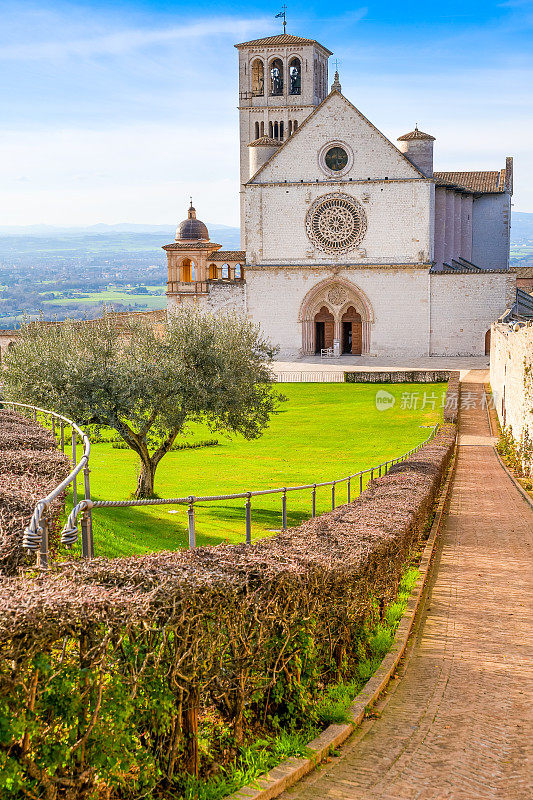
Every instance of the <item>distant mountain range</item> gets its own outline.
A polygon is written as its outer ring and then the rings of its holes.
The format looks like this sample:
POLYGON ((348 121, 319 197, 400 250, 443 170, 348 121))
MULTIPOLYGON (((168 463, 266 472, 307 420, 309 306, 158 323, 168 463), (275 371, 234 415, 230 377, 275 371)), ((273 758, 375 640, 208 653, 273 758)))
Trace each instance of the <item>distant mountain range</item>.
POLYGON ((513 212, 511 220, 511 245, 529 244, 533 244, 533 213, 521 212, 513 212))
MULTIPOLYGON (((0 226, 0 236, 15 236, 20 238, 33 237, 42 237, 48 239, 58 238, 63 239, 105 236, 131 234, 137 237, 145 235, 150 237, 149 241, 152 246, 154 236, 158 235, 162 244, 174 241, 176 224, 151 225, 127 223, 122 223, 111 225, 100 223, 91 226, 81 227, 66 227, 46 225, 11 226, 0 226)), ((212 241, 221 243, 226 247, 240 247, 240 229, 234 227, 217 224, 206 223, 212 241)))
MULTIPOLYGON (((161 243, 173 241, 175 234, 175 225, 171 224, 151 225, 146 224, 120 223, 112 225, 99 223, 94 225, 82 227, 66 227, 46 225, 11 226, 0 226, 0 236, 60 238, 78 238, 88 236, 110 236, 118 234, 150 235, 150 245, 153 245, 153 235, 161 234, 161 243)), ((524 244, 533 242, 533 213, 521 212, 512 212, 511 244, 524 244)), ((206 223, 212 240, 221 243, 226 247, 240 247, 240 228, 212 223, 206 223)))

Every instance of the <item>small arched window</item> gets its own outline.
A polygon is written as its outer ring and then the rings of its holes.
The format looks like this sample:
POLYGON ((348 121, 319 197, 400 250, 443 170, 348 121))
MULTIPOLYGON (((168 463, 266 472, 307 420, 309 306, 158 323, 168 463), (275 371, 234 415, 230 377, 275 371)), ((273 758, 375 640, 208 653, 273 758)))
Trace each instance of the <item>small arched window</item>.
POLYGON ((256 59, 252 64, 252 96, 264 96, 264 67, 263 63, 260 59, 256 59))
POLYGON ((278 96, 283 94, 283 62, 279 58, 273 60, 270 65, 270 94, 274 96, 278 96))
POLYGON ((263 120, 261 123, 261 129, 260 133, 262 137, 263 136, 265 135, 265 124, 263 120))
POLYGON ((213 263, 209 265, 209 279, 212 280, 216 280, 217 278, 217 268, 216 264, 213 263))
POLYGON ((260 132, 259 123, 257 120, 255 123, 255 139, 258 139, 260 135, 260 132))
POLYGON ((289 65, 289 78, 290 82, 289 89, 289 94, 294 95, 301 95, 301 62, 299 58, 293 58, 289 65))
POLYGON ((269 121, 269 137, 272 138, 273 138, 273 125, 272 121, 269 121))
POLYGON ((292 121, 290 119, 288 122, 288 135, 291 136, 293 131, 292 125, 292 121))
POLYGON ((282 121, 280 121, 279 126, 279 139, 282 140, 284 139, 284 122, 282 121))
POLYGON ((184 282, 190 282, 194 280, 195 265, 194 262, 187 258, 182 261, 180 270, 181 274, 180 280, 184 282))
POLYGON ((273 138, 277 140, 279 137, 279 126, 277 121, 276 120, 273 124, 273 129, 274 133, 273 138))
POLYGON ((226 263, 222 265, 222 278, 224 279, 228 279, 229 277, 229 265, 226 263))
POLYGON ((235 279, 238 280, 242 279, 242 266, 239 264, 238 263, 235 267, 235 279))
POLYGON ((295 120, 293 122, 293 132, 295 132, 298 128, 298 122, 299 121, 295 120))

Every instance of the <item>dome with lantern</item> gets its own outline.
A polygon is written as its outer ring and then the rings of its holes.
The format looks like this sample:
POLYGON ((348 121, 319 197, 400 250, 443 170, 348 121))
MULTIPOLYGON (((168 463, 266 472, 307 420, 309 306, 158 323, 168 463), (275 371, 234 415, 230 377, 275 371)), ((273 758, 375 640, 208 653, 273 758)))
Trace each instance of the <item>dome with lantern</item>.
POLYGON ((196 218, 196 211, 192 204, 191 198, 191 204, 188 210, 188 218, 179 223, 177 228, 175 242, 186 241, 209 241, 209 233, 206 225, 201 221, 196 218))

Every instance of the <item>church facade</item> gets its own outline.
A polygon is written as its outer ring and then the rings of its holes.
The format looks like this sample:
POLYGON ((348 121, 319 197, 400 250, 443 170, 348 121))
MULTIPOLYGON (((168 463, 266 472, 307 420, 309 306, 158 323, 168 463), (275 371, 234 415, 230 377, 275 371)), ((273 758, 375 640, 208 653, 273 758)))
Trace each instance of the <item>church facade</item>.
POLYGON ((240 169, 242 251, 228 251, 209 241, 209 233, 192 208, 177 230, 175 243, 165 246, 168 259, 168 311, 192 302, 212 311, 235 309, 261 325, 263 332, 278 346, 283 357, 310 355, 335 346, 341 353, 392 358, 434 356, 484 355, 490 326, 515 300, 515 277, 509 270, 510 217, 512 188, 512 159, 507 157, 505 169, 482 172, 434 172, 433 164, 434 137, 416 128, 393 144, 343 95, 337 72, 328 93, 328 60, 331 52, 317 42, 285 33, 236 45, 239 53, 240 169))

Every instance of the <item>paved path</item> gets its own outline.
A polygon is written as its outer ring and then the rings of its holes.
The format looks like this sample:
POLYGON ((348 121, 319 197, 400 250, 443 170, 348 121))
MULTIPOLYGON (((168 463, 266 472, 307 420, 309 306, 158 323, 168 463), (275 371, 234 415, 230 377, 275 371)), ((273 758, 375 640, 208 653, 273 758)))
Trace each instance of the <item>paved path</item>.
POLYGON ((272 366, 275 373, 290 372, 302 372, 308 374, 315 372, 374 371, 451 370, 459 370, 466 373, 470 370, 481 370, 486 369, 489 363, 489 356, 465 357, 436 357, 406 358, 404 362, 395 358, 344 355, 336 359, 323 359, 319 356, 311 355, 288 360, 276 360, 272 366))
MULTIPOLYGON (((283 795, 284 800, 456 800, 528 800, 532 797, 533 736, 531 702, 533 696, 531 614, 533 599, 532 560, 533 512, 502 469, 490 445, 489 431, 485 410, 479 407, 462 411, 460 429, 465 441, 484 442, 460 445, 448 516, 444 526, 430 590, 404 672, 392 685, 374 720, 368 720, 333 760, 283 795)), ((464 388, 481 396, 480 372, 466 376, 464 388)))

